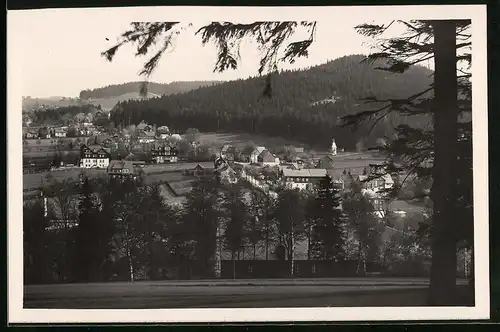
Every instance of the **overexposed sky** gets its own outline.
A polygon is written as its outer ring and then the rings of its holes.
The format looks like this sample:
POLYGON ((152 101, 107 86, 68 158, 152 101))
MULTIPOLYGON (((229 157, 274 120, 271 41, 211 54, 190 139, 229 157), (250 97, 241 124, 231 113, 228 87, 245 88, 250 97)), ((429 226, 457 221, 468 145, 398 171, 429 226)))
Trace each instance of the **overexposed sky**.
MULTIPOLYGON (((256 21, 318 21, 315 41, 309 49, 309 58, 302 58, 292 65, 283 64, 280 68, 297 69, 312 66, 349 54, 368 54, 373 40, 357 34, 354 26, 365 23, 383 24, 395 20, 463 18, 468 6, 356 6, 330 7, 152 7, 57 9, 14 11, 8 12, 9 48, 14 47, 14 60, 22 75, 22 95, 36 97, 62 96, 77 97, 82 89, 93 89, 108 85, 143 80, 138 74, 147 58, 134 56, 134 47, 126 46, 119 50, 112 63, 106 61, 100 54, 116 43, 118 37, 135 21, 178 21, 186 25, 191 22, 194 26, 189 28, 178 37, 173 50, 163 56, 157 69, 149 80, 156 82, 164 82, 198 80, 230 80, 257 75, 260 56, 255 44, 248 41, 243 43, 241 53, 242 59, 237 70, 229 70, 223 73, 213 73, 217 53, 214 45, 201 46, 201 36, 193 35, 198 28, 213 21, 229 21, 235 23, 248 23, 256 21)), ((390 34, 399 35, 404 30, 402 26, 393 25, 390 34)))
MULTIPOLYGON (((133 46, 126 46, 119 50, 113 62, 107 62, 99 53, 114 45, 118 36, 128 28, 131 20, 128 16, 113 15, 111 11, 97 10, 65 9, 63 10, 35 10, 16 13, 16 38, 22 41, 20 53, 23 73, 23 95, 35 97, 62 96, 78 96, 81 89, 96 88, 107 85, 142 80, 138 74, 146 58, 135 58, 133 46)), ((221 74, 213 72, 216 59, 216 49, 214 45, 201 46, 201 36, 194 36, 195 31, 207 21, 192 21, 193 27, 180 34, 173 51, 164 55, 159 66, 150 79, 156 82, 163 82, 197 80, 228 80, 256 76, 259 63, 259 55, 254 44, 247 42, 241 48, 242 60, 237 70, 229 70, 221 74)), ((309 58, 299 60, 293 65, 285 65, 281 68, 301 68, 316 65, 349 54, 370 52, 368 46, 362 46, 364 41, 371 41, 355 33, 354 26, 364 21, 349 17, 341 20, 318 20, 316 42, 311 46, 309 58)), ((165 21, 176 19, 165 16, 165 21)), ((241 22, 236 19, 231 22, 241 22)))

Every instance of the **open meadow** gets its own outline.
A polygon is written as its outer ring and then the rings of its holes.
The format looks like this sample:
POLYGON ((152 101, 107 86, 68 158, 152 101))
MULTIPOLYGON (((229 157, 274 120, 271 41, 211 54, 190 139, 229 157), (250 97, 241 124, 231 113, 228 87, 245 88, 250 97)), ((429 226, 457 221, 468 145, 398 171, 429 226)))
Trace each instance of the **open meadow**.
MULTIPOLYGON (((93 309, 105 308, 110 309, 183 308, 235 308, 270 307, 319 307, 362 306, 425 306, 428 289, 428 280, 420 278, 339 278, 335 279, 291 279, 259 280, 213 280, 191 281, 126 282, 58 285, 27 285, 24 290, 24 308, 93 309)), ((467 294, 464 280, 458 279, 457 284, 458 295, 456 299, 457 305, 468 306, 473 305, 473 301, 467 294)))
POLYGON ((290 145, 307 148, 308 145, 300 142, 279 137, 274 137, 244 133, 201 133, 198 139, 199 143, 217 146, 221 146, 224 144, 232 144, 242 150, 249 142, 253 142, 256 146, 265 146, 269 148, 278 148, 286 145, 290 145))

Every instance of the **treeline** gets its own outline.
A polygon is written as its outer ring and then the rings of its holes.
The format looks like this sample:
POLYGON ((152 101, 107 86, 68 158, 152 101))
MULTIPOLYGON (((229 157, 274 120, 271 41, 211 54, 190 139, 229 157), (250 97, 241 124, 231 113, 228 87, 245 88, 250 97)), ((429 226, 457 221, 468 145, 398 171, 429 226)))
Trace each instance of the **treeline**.
MULTIPOLYGON (((116 97, 130 93, 138 93, 141 89, 144 82, 127 82, 129 83, 110 85, 101 88, 82 90, 80 93, 80 99, 90 99, 116 97)), ((166 95, 182 93, 205 86, 209 86, 219 83, 215 81, 189 81, 185 82, 160 83, 150 82, 146 82, 147 92, 157 95, 166 95)))
POLYGON ((356 144, 374 145, 377 138, 391 136, 394 132, 394 127, 403 123, 410 123, 414 126, 426 126, 430 120, 425 116, 405 116, 391 115, 381 119, 372 131, 368 134, 369 126, 361 124, 354 132, 351 128, 339 128, 343 116, 379 108, 382 104, 367 103, 361 99, 368 97, 375 97, 379 99, 396 98, 405 98, 426 89, 431 83, 431 71, 423 67, 416 66, 403 74, 394 74, 374 69, 378 64, 371 65, 363 62, 364 56, 352 55, 335 60, 322 65, 299 71, 284 71, 272 75, 270 84, 272 92, 269 99, 262 95, 266 87, 266 78, 252 78, 228 82, 177 95, 164 96, 141 101, 131 100, 119 103, 112 113, 112 121, 117 125, 139 124, 142 120, 159 125, 167 125, 174 130, 183 132, 189 127, 195 127, 202 131, 211 131, 232 132, 237 131, 293 138, 315 146, 328 147, 334 137, 339 147, 347 149, 355 149, 356 144))
POLYGON ((75 105, 71 106, 57 107, 41 110, 34 110, 28 113, 33 122, 33 125, 67 125, 75 122, 75 116, 80 113, 86 114, 90 113, 94 113, 101 110, 101 106, 99 105, 95 106, 90 104, 78 106, 75 105))
POLYGON ((225 185, 209 177, 199 179, 183 206, 165 205, 159 184, 146 185, 142 182, 130 180, 123 182, 110 179, 83 179, 78 185, 54 180, 42 190, 49 199, 48 215, 44 216, 43 200, 25 201, 23 213, 25 284, 43 283, 182 278, 198 277, 213 278, 217 241, 234 261, 245 253, 247 258, 256 259, 257 249, 264 248, 266 259, 288 260, 291 264, 296 241, 308 241, 308 258, 334 261, 357 260, 357 275, 364 275, 367 262, 375 262, 394 274, 421 274, 423 262, 429 257, 427 239, 419 237, 415 229, 393 235, 390 242, 381 238, 384 228, 373 215, 374 207, 354 184, 346 196, 342 196, 327 178, 321 184, 318 191, 307 194, 296 190, 280 189, 275 198, 243 184, 225 185), (409 264, 420 269, 407 269, 409 264), (343 213, 338 207, 343 204, 343 213))

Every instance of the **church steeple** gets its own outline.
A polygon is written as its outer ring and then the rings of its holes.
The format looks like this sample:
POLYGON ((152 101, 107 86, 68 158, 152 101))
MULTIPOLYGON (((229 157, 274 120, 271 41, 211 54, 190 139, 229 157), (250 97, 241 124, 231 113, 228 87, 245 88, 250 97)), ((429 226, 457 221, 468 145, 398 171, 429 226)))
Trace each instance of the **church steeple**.
POLYGON ((331 147, 330 151, 332 155, 336 155, 337 153, 337 146, 335 142, 335 139, 332 139, 331 147))

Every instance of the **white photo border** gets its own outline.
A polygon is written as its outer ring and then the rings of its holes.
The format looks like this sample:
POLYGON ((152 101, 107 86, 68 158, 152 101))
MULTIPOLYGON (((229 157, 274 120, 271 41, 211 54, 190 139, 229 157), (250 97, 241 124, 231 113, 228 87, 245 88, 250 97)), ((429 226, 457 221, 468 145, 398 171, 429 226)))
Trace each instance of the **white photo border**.
POLYGON ((156 7, 108 8, 65 9, 42 9, 46 11, 109 11, 112 16, 128 17, 131 21, 162 21, 167 17, 172 20, 195 22, 209 19, 213 21, 296 20, 312 20, 321 21, 322 17, 328 18, 336 16, 341 17, 357 15, 359 22, 418 19, 468 19, 472 20, 473 126, 473 151, 475 270, 475 307, 373 307, 305 308, 207 309, 157 309, 97 310, 23 309, 23 256, 22 209, 23 203, 22 180, 22 121, 21 116, 22 90, 24 73, 19 61, 23 54, 23 41, 16 39, 16 31, 22 29, 23 11, 9 11, 7 16, 8 26, 7 48, 8 56, 7 72, 8 78, 8 126, 7 130, 8 160, 8 323, 177 323, 190 322, 195 323, 210 322, 361 321, 488 319, 490 314, 489 267, 488 160, 487 72, 486 5, 418 5, 412 6, 351 6, 309 7, 197 7, 156 7))

